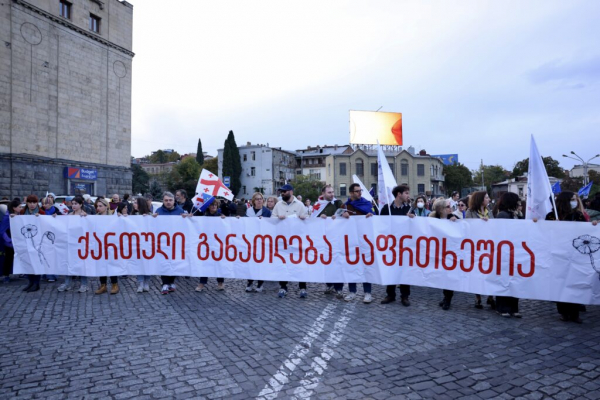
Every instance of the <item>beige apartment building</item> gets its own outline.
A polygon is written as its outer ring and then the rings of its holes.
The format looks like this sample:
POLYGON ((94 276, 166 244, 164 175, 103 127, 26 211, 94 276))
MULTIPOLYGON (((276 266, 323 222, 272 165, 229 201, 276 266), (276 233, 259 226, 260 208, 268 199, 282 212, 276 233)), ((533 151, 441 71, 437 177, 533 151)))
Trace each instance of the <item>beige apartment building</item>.
MULTIPOLYGON (((418 194, 425 194, 429 196, 446 196, 446 191, 444 186, 443 163, 441 159, 427 154, 425 149, 416 154, 413 147, 406 149, 396 149, 385 152, 386 158, 398 184, 404 184, 410 187, 412 198, 418 194)), ((337 197, 343 200, 347 199, 349 186, 353 183, 352 175, 356 174, 368 189, 375 187, 377 192, 378 166, 377 153, 376 149, 353 148, 349 146, 342 154, 330 154, 325 159, 325 182, 333 186, 337 197)))

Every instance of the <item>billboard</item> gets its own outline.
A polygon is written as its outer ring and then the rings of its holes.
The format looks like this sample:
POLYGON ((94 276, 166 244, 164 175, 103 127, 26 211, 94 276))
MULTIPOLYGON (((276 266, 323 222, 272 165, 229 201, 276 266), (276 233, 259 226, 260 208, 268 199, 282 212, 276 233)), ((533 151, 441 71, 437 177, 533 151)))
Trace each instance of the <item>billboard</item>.
POLYGON ((357 111, 350 110, 350 144, 377 144, 377 140, 382 145, 402 145, 402 113, 383 112, 357 111))
POLYGON ((432 155, 432 157, 434 157, 441 158, 443 163, 446 165, 451 165, 458 164, 459 162, 458 158, 458 154, 446 154, 442 155, 432 155))

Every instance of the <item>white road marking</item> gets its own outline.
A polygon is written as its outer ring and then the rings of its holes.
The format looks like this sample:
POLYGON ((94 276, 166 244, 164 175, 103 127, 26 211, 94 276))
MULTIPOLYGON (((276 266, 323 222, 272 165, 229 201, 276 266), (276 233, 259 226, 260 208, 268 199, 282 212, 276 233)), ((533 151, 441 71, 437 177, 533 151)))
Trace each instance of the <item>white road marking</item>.
POLYGON ((327 368, 328 362, 332 357, 334 353, 334 349, 339 344, 343 337, 344 331, 347 325, 350 320, 350 316, 354 311, 356 303, 353 303, 343 310, 341 316, 334 326, 334 329, 329 336, 322 348, 321 354, 314 357, 311 366, 311 370, 307 372, 297 388, 294 392, 294 399, 307 399, 311 397, 313 393, 313 389, 319 384, 320 378, 327 368))
POLYGON ((276 398, 285 384, 289 382, 289 377, 309 351, 313 341, 317 338, 324 328, 326 319, 332 314, 336 306, 330 303, 317 318, 307 333, 282 364, 276 373, 270 379, 256 399, 266 399, 268 400, 276 398))

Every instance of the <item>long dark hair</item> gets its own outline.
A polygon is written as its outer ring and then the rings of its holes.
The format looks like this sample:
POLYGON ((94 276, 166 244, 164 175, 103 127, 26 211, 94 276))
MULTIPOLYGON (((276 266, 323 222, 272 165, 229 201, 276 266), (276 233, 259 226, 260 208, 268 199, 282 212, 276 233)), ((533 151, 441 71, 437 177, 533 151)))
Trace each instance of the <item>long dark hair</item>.
POLYGON ((483 205, 484 200, 487 193, 486 191, 479 191, 472 193, 470 199, 468 207, 472 212, 480 212, 483 205))
POLYGON ((498 203, 498 211, 503 211, 511 213, 515 212, 517 210, 520 199, 518 195, 511 192, 507 192, 503 194, 498 203))
POLYGON ((137 214, 142 215, 150 214, 151 212, 148 205, 147 199, 142 197, 138 197, 136 200, 138 209, 137 210, 137 214))
POLYGON ((21 203, 18 199, 15 199, 10 202, 7 207, 8 213, 9 214, 14 214, 14 209, 18 207, 21 203))
POLYGON ((564 191, 559 193, 555 200, 556 206, 556 212, 557 210, 559 220, 565 220, 569 215, 575 211, 571 206, 570 202, 575 193, 570 191, 564 191))

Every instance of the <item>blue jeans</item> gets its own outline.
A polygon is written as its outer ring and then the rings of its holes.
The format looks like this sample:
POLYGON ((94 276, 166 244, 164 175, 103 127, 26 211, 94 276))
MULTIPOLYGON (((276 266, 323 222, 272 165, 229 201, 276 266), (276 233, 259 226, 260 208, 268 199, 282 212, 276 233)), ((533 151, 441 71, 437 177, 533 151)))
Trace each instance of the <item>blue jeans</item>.
POLYGON ((151 277, 152 276, 144 275, 137 275, 137 281, 139 285, 144 284, 149 284, 151 277))
POLYGON ((46 275, 46 278, 48 281, 52 280, 56 281, 57 280, 57 276, 55 275, 46 275))
MULTIPOLYGON (((72 283, 73 276, 65 276, 65 285, 69 286, 73 284, 72 283)), ((81 285, 83 286, 88 284, 88 278, 84 276, 81 276, 80 279, 81 285)))

